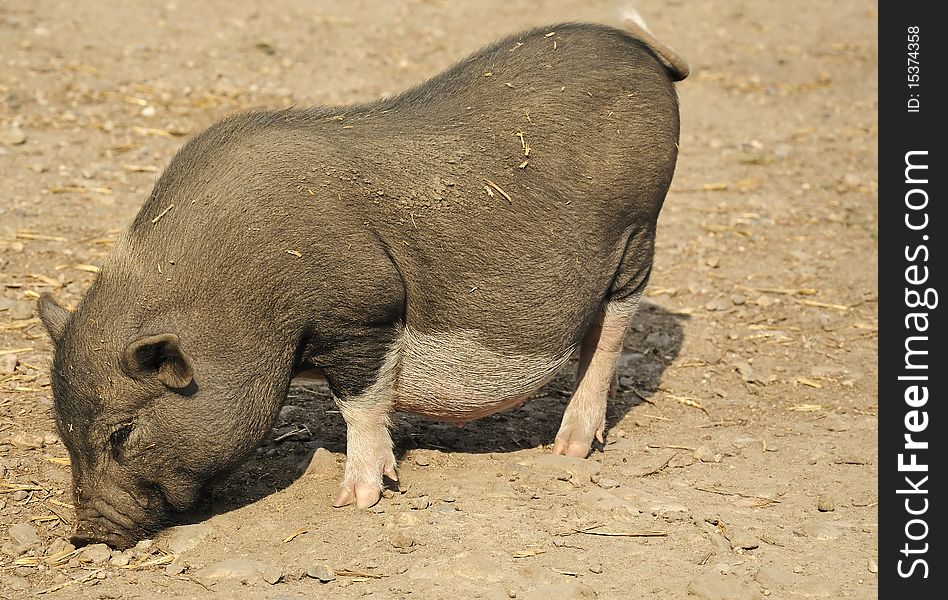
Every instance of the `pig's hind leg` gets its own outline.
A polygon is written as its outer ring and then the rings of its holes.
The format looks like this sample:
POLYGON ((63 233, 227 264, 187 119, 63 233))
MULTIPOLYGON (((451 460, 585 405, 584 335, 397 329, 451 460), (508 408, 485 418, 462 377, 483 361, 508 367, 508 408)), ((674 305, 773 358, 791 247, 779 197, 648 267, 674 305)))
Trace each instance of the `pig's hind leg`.
POLYGON ((568 404, 553 446, 553 454, 585 458, 589 453, 592 440, 604 441, 605 421, 608 397, 614 397, 615 392, 614 379, 616 362, 621 351, 625 334, 638 303, 638 295, 626 299, 609 302, 600 312, 595 323, 591 326, 582 341, 577 376, 577 387, 568 404))

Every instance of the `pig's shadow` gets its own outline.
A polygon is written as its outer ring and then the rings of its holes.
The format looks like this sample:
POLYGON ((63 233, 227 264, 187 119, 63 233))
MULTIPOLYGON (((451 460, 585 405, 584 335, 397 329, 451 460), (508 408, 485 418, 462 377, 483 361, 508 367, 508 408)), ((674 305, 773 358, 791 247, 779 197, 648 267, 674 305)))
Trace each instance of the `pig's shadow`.
MULTIPOLYGON (((251 503, 288 486, 302 474, 311 451, 321 446, 334 453, 344 453, 346 448, 345 424, 325 385, 311 384, 304 387, 292 387, 277 423, 266 443, 218 489, 211 511, 223 512, 251 503)), ((445 451, 478 453, 505 452, 551 444, 559 427, 561 418, 574 386, 576 356, 568 366, 521 407, 492 415, 466 424, 462 427, 407 414, 396 414, 393 432, 397 458, 401 459, 408 450, 423 448, 445 451)), ((669 312, 652 303, 643 302, 625 339, 623 353, 618 362, 619 388, 616 400, 609 402, 606 432, 635 406, 649 400, 659 386, 666 368, 679 354, 683 341, 682 321, 688 316, 669 312)))

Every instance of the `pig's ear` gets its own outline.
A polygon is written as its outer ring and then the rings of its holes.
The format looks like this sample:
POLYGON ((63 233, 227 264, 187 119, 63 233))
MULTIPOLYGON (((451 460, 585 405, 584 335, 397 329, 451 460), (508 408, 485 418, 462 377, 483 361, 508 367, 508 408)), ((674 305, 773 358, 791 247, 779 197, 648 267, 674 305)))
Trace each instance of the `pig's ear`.
POLYGON ((178 390, 189 387, 193 381, 193 371, 190 361, 182 350, 178 336, 170 333, 143 337, 131 343, 126 349, 122 359, 122 366, 126 373, 135 379, 144 380, 154 377, 169 388, 178 390))
POLYGON ((43 293, 40 297, 37 303, 37 308, 38 314, 45 328, 49 334, 54 344, 58 344, 61 338, 70 314, 68 310, 57 303, 50 293, 43 293))

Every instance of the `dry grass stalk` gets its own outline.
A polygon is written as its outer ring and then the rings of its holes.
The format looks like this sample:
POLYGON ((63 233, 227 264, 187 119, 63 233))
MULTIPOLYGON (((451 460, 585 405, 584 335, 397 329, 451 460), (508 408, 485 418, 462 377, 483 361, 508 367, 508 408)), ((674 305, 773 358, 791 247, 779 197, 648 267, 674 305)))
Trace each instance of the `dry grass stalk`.
POLYGON ((33 350, 32 348, 20 348, 18 349, 0 349, 0 356, 10 354, 17 354, 22 353, 29 352, 33 350))
POLYGON ((297 537, 306 533, 309 531, 307 528, 300 528, 289 535, 283 539, 282 538, 282 543, 288 543, 297 537))
POLYGON ((37 595, 40 595, 54 592, 69 586, 84 583, 96 577, 101 572, 105 569, 98 569, 88 573, 82 577, 61 583, 37 592, 37 595))
POLYGON ((64 193, 95 193, 104 195, 108 195, 112 194, 112 190, 108 188, 100 187, 65 186, 56 186, 49 189, 53 194, 64 193))
POLYGON ((489 179, 485 178, 485 182, 499 193, 506 199, 509 204, 512 204, 512 200, 509 194, 505 191, 497 184, 489 179))
POLYGON ((25 230, 21 230, 16 233, 16 239, 43 241, 49 241, 68 242, 67 238, 42 234, 33 231, 25 230))
POLYGON ((546 553, 547 550, 537 549, 535 550, 523 550, 515 552, 511 556, 516 559, 530 557, 546 553))
POLYGON ((339 570, 333 570, 337 576, 350 577, 364 578, 371 579, 380 579, 386 576, 385 575, 375 574, 366 573, 349 569, 343 569, 339 570))
POLYGON ((745 498, 755 499, 763 501, 767 503, 780 503, 778 500, 757 495, 743 493, 739 491, 719 488, 709 488, 698 486, 694 486, 693 489, 706 492, 730 496, 737 496, 745 498))
POLYGON ((163 217, 175 207, 175 203, 172 203, 158 214, 158 215, 151 220, 151 224, 157 224, 159 220, 163 217))

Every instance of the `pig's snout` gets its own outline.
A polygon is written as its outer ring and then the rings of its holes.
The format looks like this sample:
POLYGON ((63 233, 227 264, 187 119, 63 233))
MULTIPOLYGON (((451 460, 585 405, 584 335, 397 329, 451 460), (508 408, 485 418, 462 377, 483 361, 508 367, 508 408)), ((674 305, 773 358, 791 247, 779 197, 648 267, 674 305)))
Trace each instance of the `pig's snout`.
POLYGON ((138 539, 136 524, 128 517, 113 508, 101 500, 97 500, 89 506, 77 508, 78 521, 71 542, 78 547, 89 544, 104 543, 114 548, 122 550, 132 546, 138 539))

